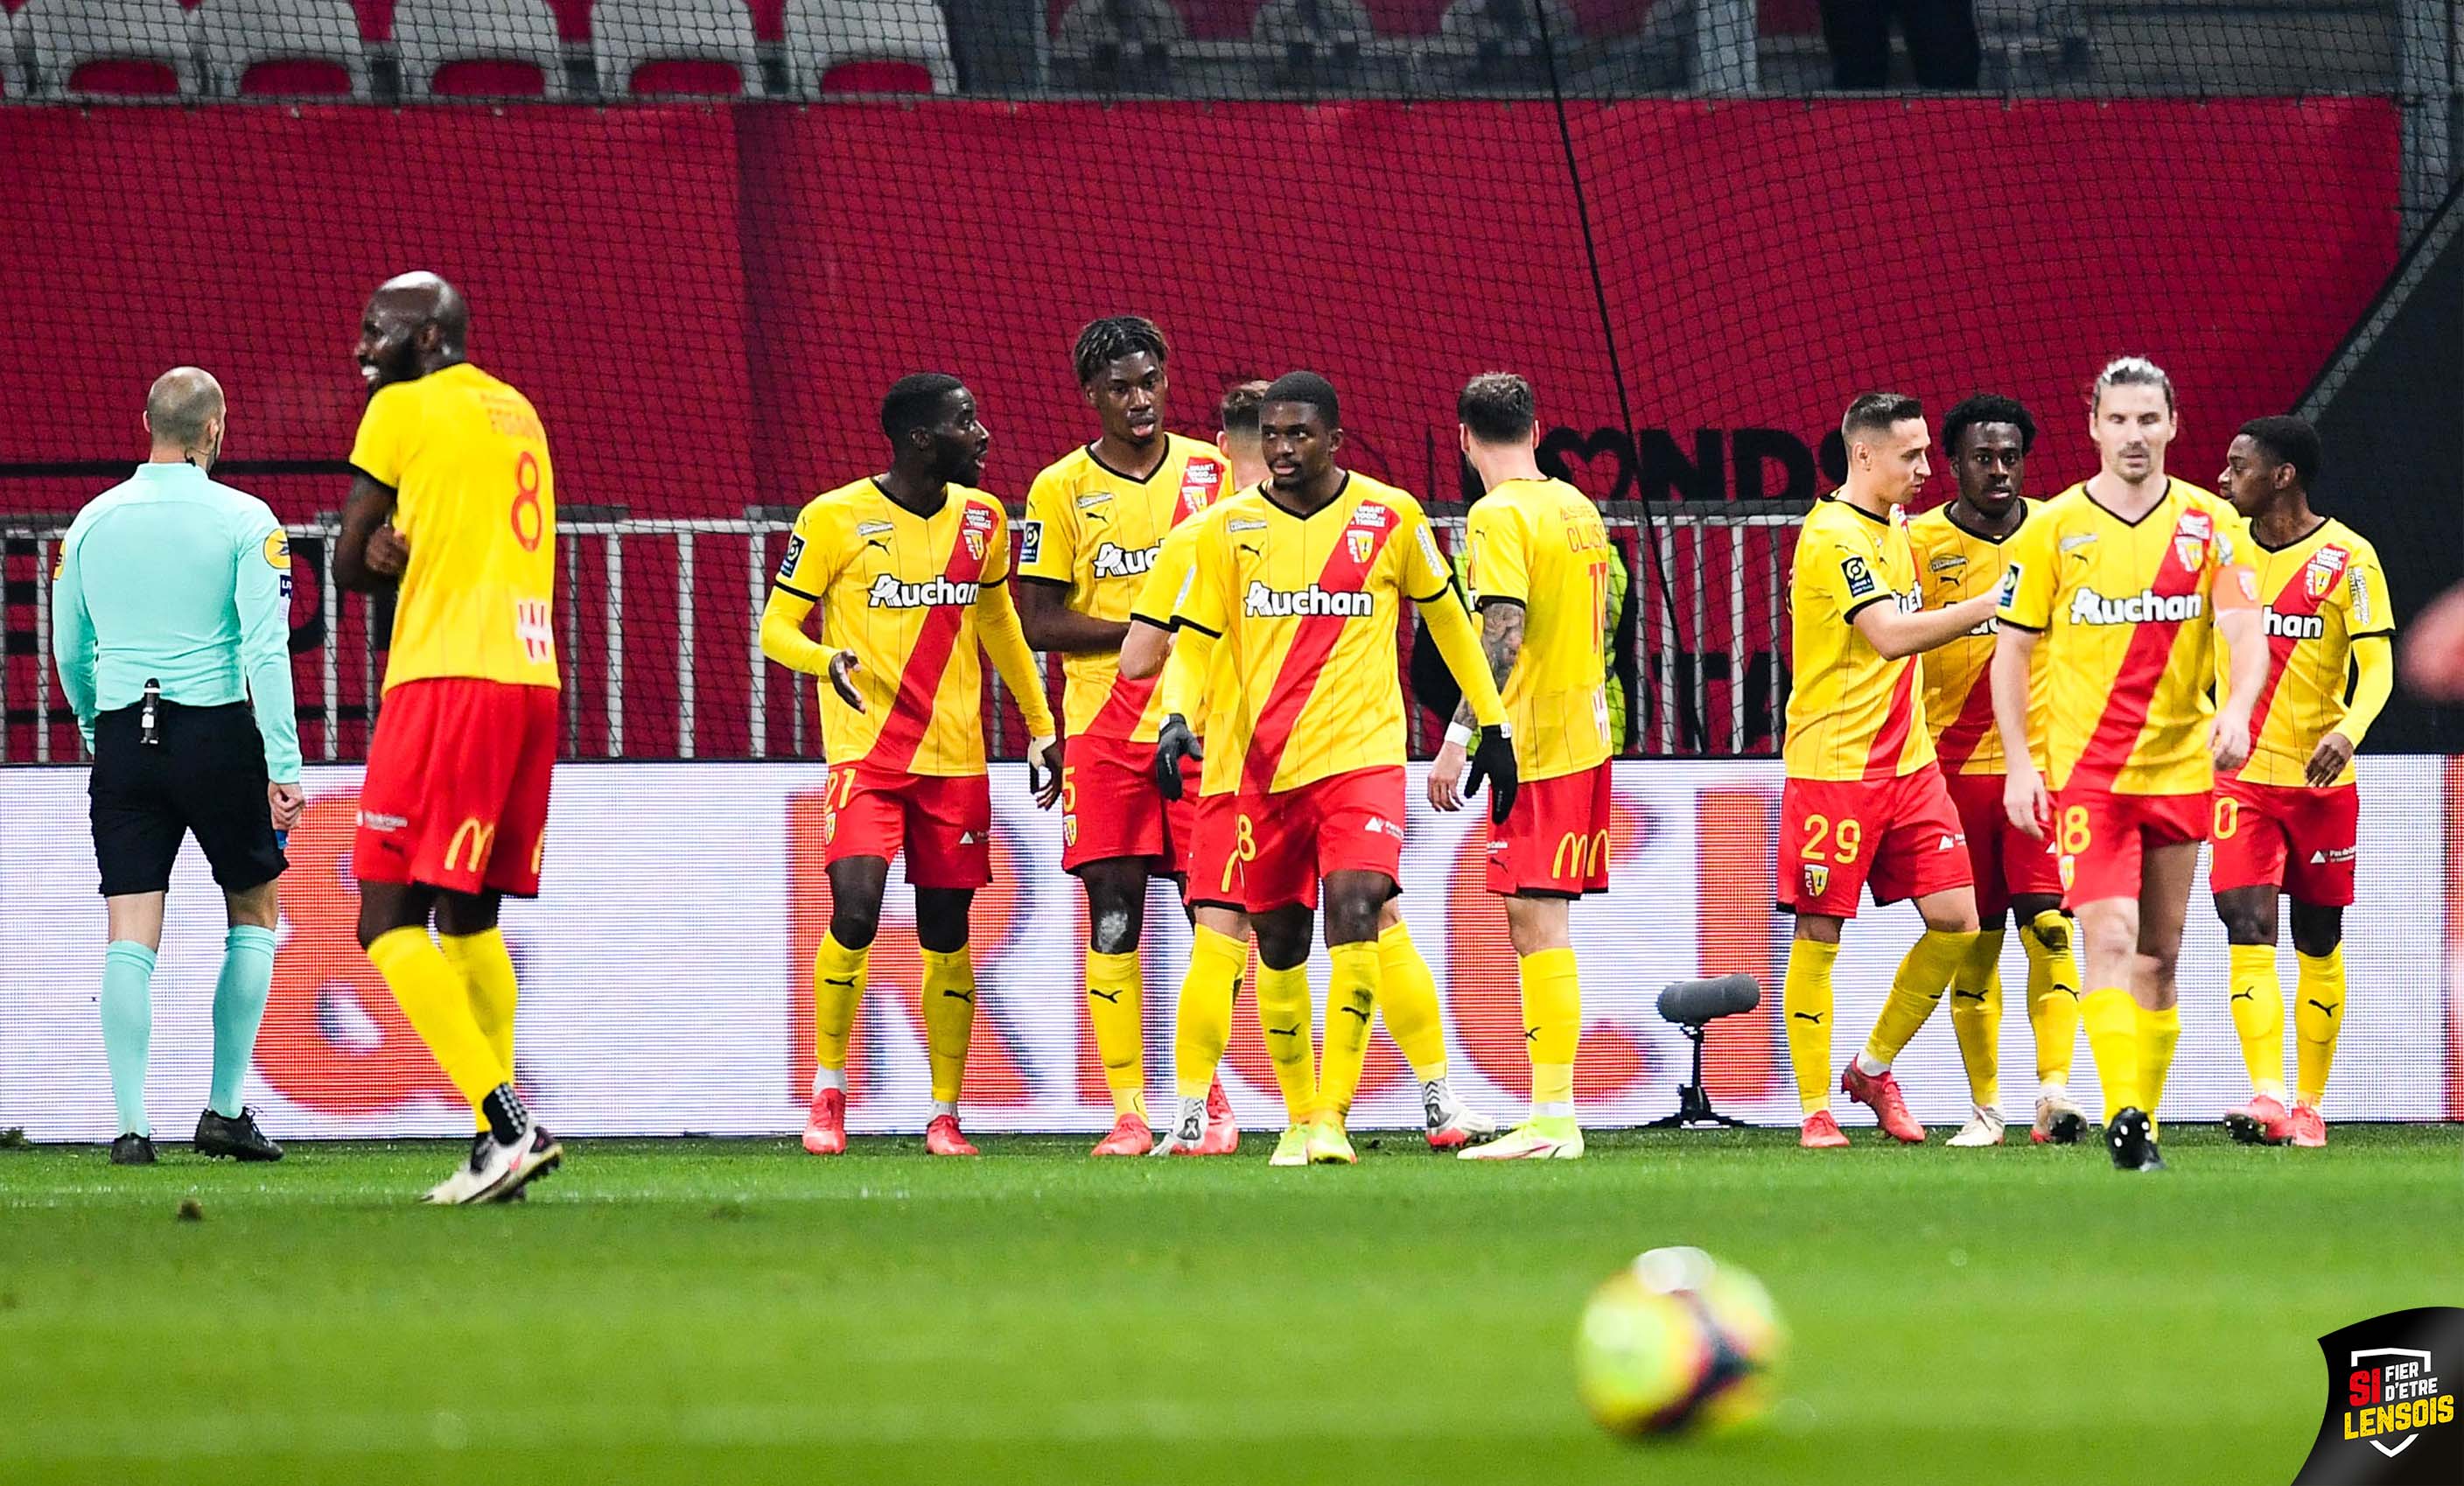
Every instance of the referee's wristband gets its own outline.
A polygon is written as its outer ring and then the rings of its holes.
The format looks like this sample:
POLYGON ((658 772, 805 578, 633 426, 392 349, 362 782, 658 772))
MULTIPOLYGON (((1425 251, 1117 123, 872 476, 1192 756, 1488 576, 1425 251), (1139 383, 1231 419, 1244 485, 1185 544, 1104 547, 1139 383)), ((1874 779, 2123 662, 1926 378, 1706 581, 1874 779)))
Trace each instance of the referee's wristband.
POLYGON ((1459 722, 1449 724, 1444 736, 1445 744, 1452 746, 1467 747, 1476 733, 1474 729, 1459 722))

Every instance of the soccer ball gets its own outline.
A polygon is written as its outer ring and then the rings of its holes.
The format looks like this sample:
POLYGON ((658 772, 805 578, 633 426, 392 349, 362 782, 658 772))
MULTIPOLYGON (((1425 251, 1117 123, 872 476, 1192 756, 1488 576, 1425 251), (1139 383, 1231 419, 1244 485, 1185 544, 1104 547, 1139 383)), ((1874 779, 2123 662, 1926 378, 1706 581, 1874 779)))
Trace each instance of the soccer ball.
POLYGON ((1770 1376, 1783 1347, 1784 1334, 1769 1294, 1749 1272, 1718 1263, 1699 1248, 1662 1248, 1645 1253, 1603 1284, 1588 1301, 1577 1339, 1577 1391, 1586 1408, 1603 1428, 1622 1435, 1640 1436, 1733 1431, 1760 1419, 1770 1407, 1770 1376))

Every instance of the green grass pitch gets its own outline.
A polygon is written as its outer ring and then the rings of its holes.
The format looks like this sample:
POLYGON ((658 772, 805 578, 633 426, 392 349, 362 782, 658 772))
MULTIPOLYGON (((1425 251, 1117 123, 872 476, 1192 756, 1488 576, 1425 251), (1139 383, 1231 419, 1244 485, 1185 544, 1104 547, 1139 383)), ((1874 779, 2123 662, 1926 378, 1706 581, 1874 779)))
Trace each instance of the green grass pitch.
POLYGON ((93 1147, 0 1153, 0 1482, 1163 1482, 1780 1483, 2277 1483, 2290 1478, 2316 1427, 2324 1388, 2317 1335, 2379 1312, 2464 1298, 2464 1130, 2340 1126, 2325 1152, 2237 1148, 2203 1129, 2169 1133, 2170 1173, 2124 1178, 2097 1150, 1885 1148, 1867 1131, 1849 1153, 1801 1153, 1785 1134, 1601 1136, 1583 1164, 1471 1167, 1390 1134, 1353 1169, 1268 1170, 1258 1137, 1237 1162, 1089 1162, 1083 1140, 987 1140, 981 1162, 928 1161, 914 1141, 870 1141, 826 1164, 778 1142, 572 1142, 566 1166, 519 1208, 427 1211, 408 1205, 458 1154, 442 1144, 300 1146, 277 1168, 211 1166, 168 1144, 157 1169, 114 1170, 93 1147), (1641 1248, 1693 1242, 1761 1275, 1793 1330, 1780 1409, 1755 1437, 1634 1448, 1596 1433, 1572 1398, 1570 1334, 1589 1288, 1641 1248))

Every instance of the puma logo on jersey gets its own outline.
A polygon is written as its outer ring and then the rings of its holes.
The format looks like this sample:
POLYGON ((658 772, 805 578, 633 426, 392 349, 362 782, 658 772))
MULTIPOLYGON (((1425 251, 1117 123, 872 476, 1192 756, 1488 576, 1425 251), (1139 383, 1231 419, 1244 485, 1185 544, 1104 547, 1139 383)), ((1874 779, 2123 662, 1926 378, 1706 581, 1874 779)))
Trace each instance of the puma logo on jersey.
POLYGON ((2103 625, 2183 622, 2198 618, 2205 612, 2205 597, 2198 593, 2162 595, 2149 591, 2111 598, 2085 588, 2075 592, 2068 618, 2073 625, 2103 625))
POLYGON ((1093 575, 1098 578, 1130 577, 1144 575, 1153 567, 1159 552, 1159 545, 1127 550, 1107 541, 1097 546, 1093 555, 1093 575))
POLYGON ((1368 617, 1375 611, 1373 594, 1355 591, 1329 591, 1314 584, 1296 590, 1275 589, 1260 581, 1251 581, 1244 595, 1244 613, 1251 617, 1368 617))
POLYGON ((892 575, 884 574, 874 580, 868 592, 869 605, 873 608, 905 609, 972 605, 978 597, 979 586, 974 583, 954 583, 943 577, 936 577, 920 584, 902 583, 892 575))
POLYGON ((2262 610, 2265 633, 2271 637, 2282 637, 2298 640, 2316 639, 2324 636, 2324 618, 2315 614, 2280 614, 2271 607, 2262 610))

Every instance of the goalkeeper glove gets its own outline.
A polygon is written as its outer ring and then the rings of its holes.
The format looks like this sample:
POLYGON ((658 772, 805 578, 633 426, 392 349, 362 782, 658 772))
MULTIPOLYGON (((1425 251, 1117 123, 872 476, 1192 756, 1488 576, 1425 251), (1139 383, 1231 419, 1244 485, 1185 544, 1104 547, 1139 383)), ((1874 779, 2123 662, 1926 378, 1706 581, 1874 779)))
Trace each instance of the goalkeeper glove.
POLYGON ((1485 780, 1489 787, 1491 822, 1502 825, 1509 816, 1519 785, 1519 774, 1510 738, 1503 724, 1481 727, 1472 749, 1463 787, 1466 795, 1478 792, 1485 780))
POLYGON ((1181 765, 1183 758, 1203 762, 1202 748, 1182 716, 1177 713, 1167 716, 1158 734, 1155 758, 1155 776, 1159 790, 1167 801, 1179 801, 1183 796, 1184 788, 1181 765))

